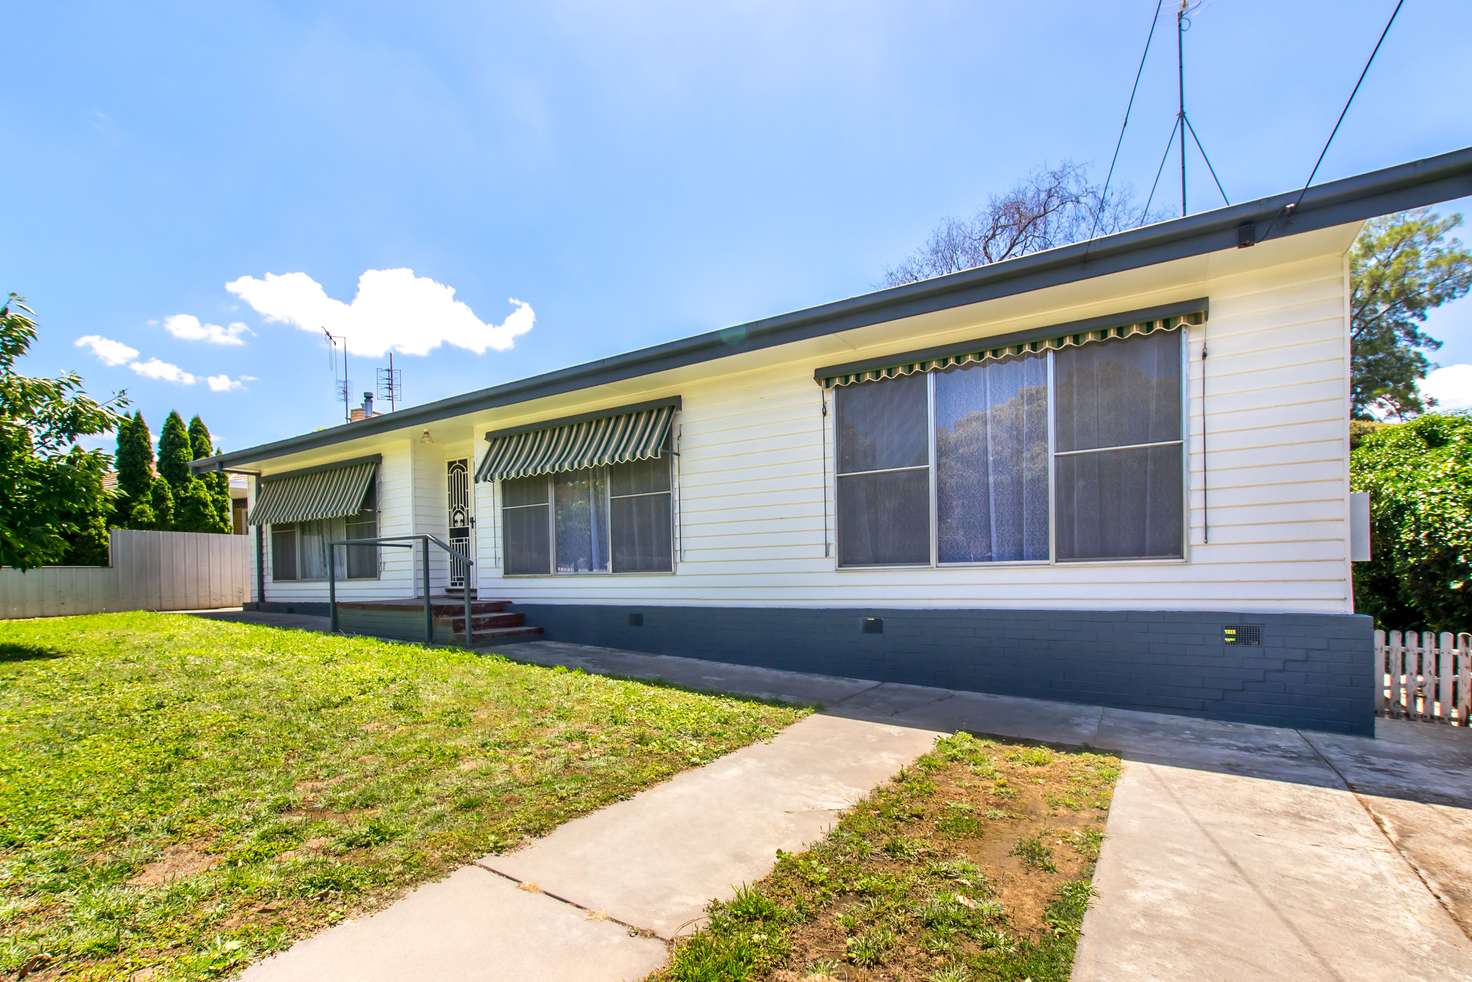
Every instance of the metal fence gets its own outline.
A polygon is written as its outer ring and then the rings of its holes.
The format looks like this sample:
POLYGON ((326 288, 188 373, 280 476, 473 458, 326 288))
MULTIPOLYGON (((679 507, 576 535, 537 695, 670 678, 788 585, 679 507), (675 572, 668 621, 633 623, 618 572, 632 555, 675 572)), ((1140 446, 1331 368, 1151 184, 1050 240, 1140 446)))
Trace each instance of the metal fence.
POLYGON ((9 618, 133 610, 174 610, 235 606, 249 601, 250 540, 248 536, 113 529, 110 542, 110 564, 105 567, 44 567, 26 572, 0 567, 0 617, 9 618))
POLYGON ((1472 633, 1401 632, 1377 630, 1375 634, 1377 657, 1382 673, 1379 714, 1393 718, 1446 722, 1466 727, 1472 722, 1472 633))

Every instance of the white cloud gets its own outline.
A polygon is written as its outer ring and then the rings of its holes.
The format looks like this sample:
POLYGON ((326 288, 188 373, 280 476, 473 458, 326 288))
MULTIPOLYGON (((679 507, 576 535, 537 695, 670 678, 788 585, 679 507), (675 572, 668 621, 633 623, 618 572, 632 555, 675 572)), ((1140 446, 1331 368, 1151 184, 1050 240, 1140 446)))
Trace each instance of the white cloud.
POLYGON ((153 357, 139 361, 140 351, 124 343, 97 335, 89 335, 77 339, 74 343, 76 347, 88 349, 108 366, 126 366, 141 377, 183 385, 193 385, 203 380, 213 392, 241 391, 245 388, 245 383, 255 381, 255 377, 246 375, 233 378, 227 374, 200 376, 185 370, 175 364, 153 357))
POLYGON ((183 370, 177 365, 163 361, 155 357, 151 357, 146 361, 134 361, 128 367, 136 373, 145 377, 185 385, 194 385, 198 380, 197 376, 183 370))
POLYGON ((163 327, 169 334, 178 339, 190 341, 203 341, 211 344, 229 346, 241 346, 245 344, 243 335, 251 333, 247 325, 242 322, 233 322, 225 326, 209 323, 202 323, 196 316, 188 314, 177 314, 167 317, 163 322, 163 327))
POLYGON ((531 306, 512 297, 508 302, 515 307, 500 324, 484 322, 464 302, 456 300, 454 288, 415 274, 410 268, 367 270, 359 277, 357 293, 350 304, 328 296, 322 286, 305 273, 267 274, 261 278, 243 276, 225 285, 227 290, 247 303, 268 321, 286 323, 318 336, 323 328, 346 339, 350 354, 377 357, 391 349, 402 354, 425 355, 444 343, 482 355, 487 350, 509 351, 518 337, 532 330, 536 316, 531 306))
POLYGON ((96 335, 80 336, 74 343, 76 347, 88 349, 107 366, 118 366, 128 364, 138 357, 140 351, 122 342, 96 335))
POLYGON ((1437 402, 1437 409, 1444 410, 1472 409, 1472 363, 1460 363, 1439 368, 1431 372, 1420 382, 1418 387, 1423 394, 1434 398, 1437 402))
POLYGON ((208 375, 205 380, 212 392, 220 392, 239 391, 245 389, 245 383, 256 380, 253 376, 244 375, 233 379, 228 374, 208 375))

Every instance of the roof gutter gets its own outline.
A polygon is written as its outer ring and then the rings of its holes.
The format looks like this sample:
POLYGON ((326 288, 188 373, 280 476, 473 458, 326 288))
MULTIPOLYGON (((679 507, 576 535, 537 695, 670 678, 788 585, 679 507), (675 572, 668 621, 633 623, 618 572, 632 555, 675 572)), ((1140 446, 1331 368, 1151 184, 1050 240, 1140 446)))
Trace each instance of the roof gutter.
POLYGON ((1295 191, 1160 223, 964 271, 717 330, 291 438, 195 461, 191 466, 198 472, 309 450, 483 410, 492 409, 888 321, 1027 292, 1226 249, 1254 246, 1264 228, 1276 239, 1472 195, 1472 151, 1470 147, 1309 188, 1294 209, 1295 191))

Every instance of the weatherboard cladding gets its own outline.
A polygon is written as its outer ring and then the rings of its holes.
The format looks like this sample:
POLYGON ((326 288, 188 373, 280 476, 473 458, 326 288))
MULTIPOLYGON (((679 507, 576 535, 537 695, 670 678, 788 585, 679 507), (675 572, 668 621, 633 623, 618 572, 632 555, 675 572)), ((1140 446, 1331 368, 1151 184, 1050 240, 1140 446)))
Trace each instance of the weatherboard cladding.
POLYGON ((502 480, 556 473, 661 457, 669 434, 675 407, 666 405, 633 412, 602 416, 564 425, 554 425, 494 438, 476 474, 476 481, 502 480))
POLYGON ((361 509, 377 468, 377 462, 362 461, 341 466, 317 469, 262 480, 249 519, 250 524, 258 526, 343 517, 355 514, 361 509))

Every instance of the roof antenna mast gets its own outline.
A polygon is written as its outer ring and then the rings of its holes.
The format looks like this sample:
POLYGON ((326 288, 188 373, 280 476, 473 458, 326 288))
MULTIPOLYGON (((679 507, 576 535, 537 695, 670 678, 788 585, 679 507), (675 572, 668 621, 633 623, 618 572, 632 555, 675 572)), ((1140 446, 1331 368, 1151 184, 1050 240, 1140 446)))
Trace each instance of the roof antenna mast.
POLYGON ((1178 87, 1178 111, 1177 122, 1181 135, 1179 152, 1180 172, 1181 214, 1184 218, 1187 214, 1187 173, 1186 116, 1184 104, 1183 37, 1187 24, 1188 0, 1181 0, 1177 13, 1178 87))
POLYGON ((329 365, 335 368, 333 364, 333 357, 338 342, 342 342, 342 374, 340 379, 335 379, 337 394, 342 400, 344 407, 344 423, 351 422, 351 387, 347 369, 347 359, 348 355, 345 336, 331 334, 324 325, 321 329, 329 345, 329 365))

